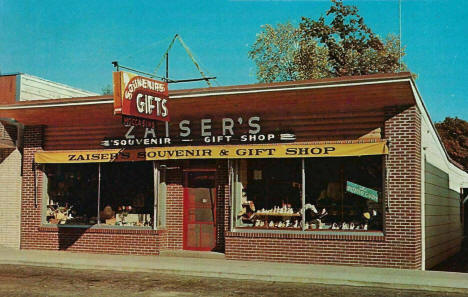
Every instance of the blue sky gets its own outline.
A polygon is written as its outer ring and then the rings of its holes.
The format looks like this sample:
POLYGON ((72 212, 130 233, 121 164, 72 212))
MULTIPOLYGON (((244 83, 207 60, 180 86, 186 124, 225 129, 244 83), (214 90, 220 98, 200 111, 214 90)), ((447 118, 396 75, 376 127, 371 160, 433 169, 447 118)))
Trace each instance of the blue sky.
MULTIPOLYGON (((302 16, 316 18, 325 12, 330 5, 328 0, 290 1, 73 1, 32 1, 0 0, 0 73, 23 72, 96 92, 111 83, 112 61, 117 60, 122 64, 152 73, 175 33, 179 33, 191 49, 207 74, 217 76, 217 85, 251 84, 256 82, 254 64, 246 55, 262 24, 274 24, 289 21, 298 25, 302 16)), ((463 0, 402 0, 402 40, 408 54, 404 59, 411 71, 418 75, 417 84, 433 120, 440 121, 447 116, 457 116, 468 121, 468 84, 465 80, 468 76, 468 36, 467 32, 468 6, 463 0)), ((359 0, 344 3, 357 5, 366 22, 377 34, 382 36, 399 31, 397 0, 371 1, 359 0)), ((170 54, 170 78, 180 79, 199 77, 198 73, 180 45, 176 44, 170 54)), ((206 86, 202 84, 179 84, 170 87, 187 88, 206 86)), ((163 74, 164 64, 158 73, 163 74)))

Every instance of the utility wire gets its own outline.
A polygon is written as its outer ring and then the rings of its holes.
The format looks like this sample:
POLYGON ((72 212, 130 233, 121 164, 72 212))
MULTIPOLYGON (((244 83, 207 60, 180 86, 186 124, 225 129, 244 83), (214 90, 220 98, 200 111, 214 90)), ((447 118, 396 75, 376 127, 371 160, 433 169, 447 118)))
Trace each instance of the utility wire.
POLYGON ((166 43, 168 42, 170 38, 168 37, 154 42, 136 51, 133 51, 132 54, 121 57, 119 57, 119 59, 134 58, 134 56, 135 56, 143 52, 148 51, 153 47, 162 43, 166 43))
POLYGON ((401 53, 402 35, 402 5, 401 0, 399 0, 399 37, 399 72, 403 71, 402 70, 402 57, 401 53))
POLYGON ((176 33, 169 45, 168 48, 161 58, 154 71, 154 73, 158 73, 157 72, 164 61, 168 56, 169 52, 172 48, 176 40, 180 41, 179 42, 185 50, 187 54, 190 58, 199 72, 203 78, 207 83, 209 87, 213 87, 212 86, 210 82, 210 78, 208 78, 202 70, 194 55, 190 49, 185 43, 181 37, 177 34, 176 33))

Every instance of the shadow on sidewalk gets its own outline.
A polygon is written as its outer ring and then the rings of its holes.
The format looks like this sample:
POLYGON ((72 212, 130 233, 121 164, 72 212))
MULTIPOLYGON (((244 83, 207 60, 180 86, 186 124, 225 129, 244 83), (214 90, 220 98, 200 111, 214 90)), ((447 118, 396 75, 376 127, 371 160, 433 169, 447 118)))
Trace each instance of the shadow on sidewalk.
POLYGON ((468 237, 465 237, 462 243, 462 246, 460 252, 449 258, 443 262, 430 269, 430 270, 435 271, 460 272, 468 273, 468 237))

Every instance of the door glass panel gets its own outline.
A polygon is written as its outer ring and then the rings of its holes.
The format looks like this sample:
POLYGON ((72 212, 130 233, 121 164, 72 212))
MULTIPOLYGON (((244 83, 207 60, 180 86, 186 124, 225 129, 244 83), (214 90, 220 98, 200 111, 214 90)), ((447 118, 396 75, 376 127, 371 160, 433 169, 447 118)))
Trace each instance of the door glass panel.
POLYGON ((187 187, 190 188, 214 188, 215 184, 215 179, 214 172, 208 172, 188 172, 187 175, 187 187))
POLYGON ((215 235, 215 229, 213 225, 211 224, 204 224, 202 225, 201 226, 201 243, 203 248, 214 248, 216 244, 215 242, 215 238, 214 233, 215 235))
POLYGON ((200 247, 200 228, 198 224, 188 224, 187 233, 187 246, 192 248, 196 248, 200 247))
POLYGON ((195 215, 195 220, 198 222, 213 222, 213 219, 212 212, 211 208, 205 208, 203 209, 197 209, 195 215))

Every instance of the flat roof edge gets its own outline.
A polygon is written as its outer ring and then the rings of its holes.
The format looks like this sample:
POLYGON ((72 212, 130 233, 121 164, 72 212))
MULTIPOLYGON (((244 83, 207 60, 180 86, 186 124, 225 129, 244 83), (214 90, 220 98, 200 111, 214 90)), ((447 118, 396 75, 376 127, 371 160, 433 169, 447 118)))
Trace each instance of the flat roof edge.
POLYGON ((174 95, 179 96, 199 94, 208 95, 211 93, 226 92, 235 92, 250 91, 271 90, 287 88, 293 88, 311 86, 331 86, 335 84, 347 84, 371 82, 376 82, 380 81, 385 82, 402 79, 410 79, 412 76, 410 72, 403 72, 399 73, 388 73, 354 76, 348 76, 331 78, 296 81, 277 82, 269 83, 260 83, 243 85, 227 86, 218 87, 176 90, 170 91, 170 95, 174 95))
MULTIPOLYGON (((178 99, 194 97, 213 96, 242 94, 280 91, 334 87, 341 87, 370 84, 389 83, 397 81, 412 81, 411 73, 405 72, 403 73, 382 74, 346 77, 340 77, 327 79, 296 81, 261 84, 241 85, 222 87, 181 90, 170 91, 169 94, 173 99, 178 99)), ((113 99, 112 95, 103 95, 99 96, 77 97, 31 101, 24 101, 9 105, 0 105, 0 110, 5 110, 44 107, 54 107, 70 105, 84 105, 107 104, 112 103, 113 99)))

